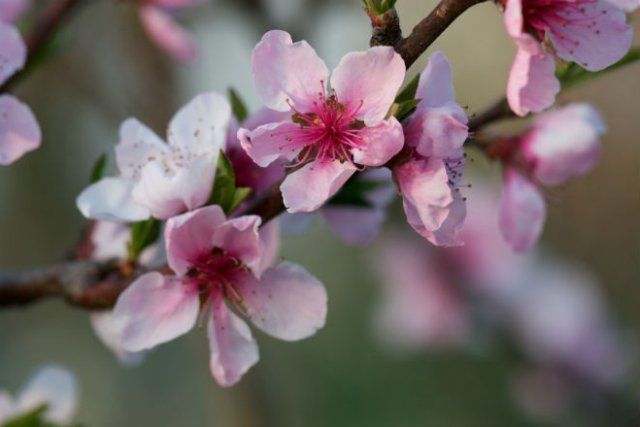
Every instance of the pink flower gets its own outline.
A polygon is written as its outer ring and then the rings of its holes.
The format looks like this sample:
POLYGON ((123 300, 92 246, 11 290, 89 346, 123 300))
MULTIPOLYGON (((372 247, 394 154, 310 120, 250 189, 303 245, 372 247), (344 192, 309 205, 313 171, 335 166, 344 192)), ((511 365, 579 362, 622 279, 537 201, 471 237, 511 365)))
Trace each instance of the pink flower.
MULTIPOLYGON (((396 190, 391 179, 391 172, 386 168, 368 169, 359 175, 346 186, 353 184, 355 187, 372 185, 370 189, 362 191, 356 196, 362 200, 353 201, 348 198, 334 198, 316 212, 306 213, 285 214, 279 218, 284 230, 298 235, 306 230, 317 216, 321 216, 331 232, 343 242, 348 245, 355 246, 365 246, 371 244, 379 233, 382 225, 387 217, 386 208, 396 195, 396 190)), ((349 192, 348 186, 344 191, 349 192)))
POLYGON ((530 171, 530 178, 510 167, 505 172, 505 183, 499 218, 500 228, 505 238, 514 250, 521 252, 529 250, 535 246, 541 234, 546 216, 545 202, 538 185, 554 186, 563 184, 573 177, 586 174, 593 168, 599 159, 600 151, 599 135, 604 132, 605 126, 600 116, 594 108, 585 104, 573 104, 566 107, 548 112, 536 118, 531 127, 520 139, 513 142, 515 149, 513 155, 522 155, 526 166, 530 171))
POLYGON ((227 219, 219 206, 209 206, 170 219, 166 224, 165 235, 169 265, 176 276, 165 276, 155 272, 144 274, 120 296, 114 309, 115 317, 124 323, 122 345, 128 352, 148 349, 184 334, 209 315, 208 334, 211 352, 210 367, 215 380, 222 386, 232 386, 259 358, 257 345, 246 323, 231 310, 229 306, 249 318, 256 327, 277 338, 292 341, 312 336, 325 323, 327 295, 323 285, 302 267, 285 262, 272 267, 277 251, 277 236, 269 224, 259 232, 260 218, 255 216, 245 216, 227 219))
POLYGON ((414 113, 404 124, 408 158, 393 169, 394 175, 402 196, 404 209, 409 223, 416 231, 435 245, 442 246, 454 246, 462 244, 458 236, 466 215, 466 206, 459 190, 459 186, 465 163, 462 147, 468 135, 467 117, 463 110, 455 101, 455 94, 452 82, 451 68, 443 53, 437 52, 431 56, 425 69, 421 75, 416 97, 422 100, 414 113))
POLYGON ((0 0, 0 21, 8 24, 12 24, 16 22, 22 15, 25 11, 31 7, 31 0, 0 0))
POLYGON ((34 410, 43 405, 47 406, 42 418, 46 421, 58 424, 66 424, 71 422, 76 410, 78 394, 76 379, 70 371, 56 365, 50 364, 39 369, 22 389, 15 400, 7 391, 0 390, 0 424, 4 424, 18 417, 34 410))
POLYGON ((512 110, 521 117, 531 112, 539 112, 551 106, 560 88, 559 82, 555 76, 555 56, 578 64, 589 71, 600 71, 621 59, 631 47, 632 39, 632 28, 625 23, 625 13, 614 4, 605 0, 501 0, 505 6, 504 21, 507 31, 516 43, 518 50, 511 71, 507 88, 507 97, 512 110))
POLYGON ((601 145, 598 137, 606 131, 606 127, 599 113, 591 106, 587 104, 573 104, 536 117, 530 130, 522 139, 520 147, 526 160, 531 164, 534 178, 541 183, 548 186, 552 186, 564 184, 571 178, 583 175, 591 171, 600 158, 601 145))
POLYGON ((188 64, 194 62, 198 54, 196 45, 189 34, 185 32, 181 26, 174 20, 172 14, 182 9, 201 3, 201 0, 142 0, 139 7, 139 14, 141 22, 150 39, 155 43, 157 47, 176 60, 183 63, 188 64))
POLYGON ((436 254, 428 248, 410 239, 396 237, 385 239, 383 249, 374 264, 379 267, 384 286, 382 302, 376 313, 375 324, 381 339, 388 348, 399 350, 414 350, 433 347, 439 348, 463 345, 468 337, 470 326, 466 303, 456 291, 456 286, 447 269, 439 264, 436 254))
POLYGON ((401 150, 404 140, 401 126, 395 118, 384 119, 405 76, 405 66, 400 56, 391 47, 374 47, 365 52, 352 52, 343 57, 329 80, 329 69, 305 41, 293 43, 289 34, 281 31, 269 31, 254 49, 252 58, 255 83, 262 101, 273 110, 290 112, 291 116, 285 120, 264 125, 252 131, 241 129, 237 135, 247 153, 258 165, 265 167, 280 158, 293 163, 297 168, 287 176, 281 186, 284 202, 289 212, 308 212, 316 210, 338 191, 354 172, 365 166, 381 166, 401 150), (327 82, 331 83, 331 91, 327 91, 327 82))
POLYGON ((154 132, 135 119, 128 119, 122 125, 120 131, 120 141, 115 149, 120 176, 104 178, 84 190, 77 199, 77 207, 87 218, 115 222, 131 222, 145 220, 151 216, 163 220, 186 211, 195 209, 205 204, 210 197, 219 152, 223 148, 231 113, 227 99, 211 91, 196 97, 176 114, 169 125, 167 145, 154 132))
MULTIPOLYGON (((8 165, 16 161, 26 153, 37 149, 41 143, 41 131, 37 121, 30 108, 12 95, 2 94, 0 98, 0 165, 8 165)), ((0 22, 0 64, 0 85, 5 83, 9 78, 24 66, 27 55, 26 45, 15 27, 0 22)))

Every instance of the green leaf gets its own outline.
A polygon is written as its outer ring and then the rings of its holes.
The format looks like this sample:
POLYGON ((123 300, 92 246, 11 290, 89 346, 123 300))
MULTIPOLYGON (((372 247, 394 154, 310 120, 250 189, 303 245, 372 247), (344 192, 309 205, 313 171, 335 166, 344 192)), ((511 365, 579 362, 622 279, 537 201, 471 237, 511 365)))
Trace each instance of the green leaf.
POLYGON ((568 88, 608 73, 636 62, 636 61, 640 60, 640 47, 633 47, 625 56, 616 63, 601 71, 597 72, 590 72, 584 69, 575 63, 569 63, 558 69, 556 75, 560 81, 563 88, 564 89, 568 88))
POLYGON ((215 204, 221 206, 225 213, 229 213, 233 200, 235 192, 235 176, 232 164, 225 154, 221 150, 218 160, 215 176, 214 186, 212 192, 210 200, 210 204, 215 204))
POLYGON ((416 94, 419 82, 420 75, 418 74, 402 89, 395 99, 395 103, 401 103, 412 100, 414 99, 416 94))
POLYGON ((363 0, 364 6, 367 12, 378 15, 382 14, 395 6, 396 0, 363 0))
POLYGON ((390 115, 394 116, 401 122, 411 115, 421 100, 419 99, 410 99, 412 100, 405 101, 401 103, 394 103, 390 110, 390 115))
POLYGON ((33 410, 24 414, 18 416, 8 421, 1 426, 3 427, 40 427, 45 425, 42 417, 47 408, 47 404, 42 404, 44 405, 39 406, 33 410))
POLYGON ((98 181, 104 177, 105 171, 106 166, 108 158, 107 154, 102 154, 96 161, 93 166, 91 174, 90 183, 94 183, 98 181))
POLYGON ((134 223, 131 226, 131 239, 128 246, 129 258, 135 261, 145 248, 157 241, 160 231, 160 221, 153 218, 147 220, 134 223))
POLYGON ((231 103, 232 109, 233 114, 237 120, 241 123, 247 119, 248 115, 248 110, 244 102, 235 89, 229 87, 228 92, 229 98, 231 103))
POLYGON ((252 189, 247 187, 240 187, 236 188, 227 213, 233 212, 244 200, 250 196, 252 189))

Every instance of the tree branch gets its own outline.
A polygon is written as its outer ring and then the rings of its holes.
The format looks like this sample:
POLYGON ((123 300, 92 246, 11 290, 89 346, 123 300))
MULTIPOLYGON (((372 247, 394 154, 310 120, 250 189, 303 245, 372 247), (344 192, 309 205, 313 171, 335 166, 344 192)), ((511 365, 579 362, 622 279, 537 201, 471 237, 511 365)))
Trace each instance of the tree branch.
POLYGON ((41 15, 33 26, 33 30, 26 36, 25 41, 27 48, 27 58, 25 66, 22 70, 16 73, 1 86, 0 90, 5 91, 11 88, 17 81, 21 79, 25 72, 29 70, 40 55, 47 44, 56 33, 61 26, 80 5, 85 3, 89 0, 58 0, 46 10, 41 15))
POLYGON ((370 14, 373 30, 370 42, 371 46, 380 45, 392 46, 402 57, 408 69, 448 27, 456 19, 469 8, 487 0, 441 0, 434 10, 414 27, 410 35, 406 38, 402 38, 401 34, 400 23, 394 8, 377 17, 370 14))

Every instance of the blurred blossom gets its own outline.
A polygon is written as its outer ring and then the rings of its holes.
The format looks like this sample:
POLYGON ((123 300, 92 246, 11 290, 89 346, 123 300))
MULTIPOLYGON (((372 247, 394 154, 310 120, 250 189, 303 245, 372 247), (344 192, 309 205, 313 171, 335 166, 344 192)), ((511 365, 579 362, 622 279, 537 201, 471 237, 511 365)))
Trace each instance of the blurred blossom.
MULTIPOLYGON (((37 149, 41 144, 41 131, 38 123, 30 108, 15 97, 8 94, 1 94, 0 99, 0 165, 8 165, 16 161, 28 152, 37 149)), ((21 36, 16 27, 0 22, 0 85, 4 84, 7 80, 24 67, 27 57, 27 48, 21 36)))
POLYGON ((43 405, 47 405, 42 418, 46 421, 57 423, 70 423, 76 411, 78 395, 77 384, 74 376, 69 370, 52 364, 41 367, 14 398, 6 391, 0 389, 0 425, 13 419, 37 409, 43 405))
POLYGON ((405 212, 408 221, 415 231, 437 246, 456 246, 463 243, 458 236, 466 215, 466 208, 464 199, 460 193, 460 183, 465 165, 465 161, 462 147, 468 135, 467 116, 463 109, 456 103, 451 68, 443 52, 436 52, 430 57, 425 69, 421 74, 416 94, 416 98, 421 100, 415 111, 403 124, 406 141, 406 147, 397 165, 392 168, 401 193, 405 212))
POLYGON ((176 60, 186 64, 194 62, 197 57, 197 48, 195 43, 190 36, 174 19, 173 15, 178 12, 186 8, 202 3, 202 0, 140 0, 140 5, 138 10, 141 22, 150 39, 155 43, 157 47, 176 60))
POLYGON ((530 128, 520 137, 497 142, 506 146, 500 157, 505 164, 504 185, 499 216, 500 229, 506 240, 515 251, 522 252, 531 250, 539 240, 546 218, 546 204, 540 186, 554 186, 564 184, 570 179, 590 172, 599 160, 601 148, 599 137, 605 130, 604 122, 597 111, 588 104, 573 104, 536 116, 530 128), (526 176, 510 164, 514 162, 524 163, 531 176, 526 176))
POLYGON ((211 194, 219 152, 224 146, 232 110, 226 99, 213 91, 199 95, 178 111, 170 122, 167 134, 168 145, 150 129, 135 119, 128 119, 121 125, 120 140, 115 149, 117 163, 120 175, 115 177, 106 177, 86 188, 77 198, 77 206, 85 217, 104 221, 121 222, 133 222, 147 219, 151 216, 160 219, 167 219, 180 213, 198 208, 207 202, 211 194))
POLYGON ((11 24, 16 22, 22 15, 26 10, 30 8, 32 4, 31 0, 0 0, 0 21, 6 23, 11 24))
POLYGON ((261 126, 253 130, 242 129, 237 133, 247 154, 259 165, 265 167, 280 158, 301 167, 288 174, 281 186, 283 201, 289 212, 310 212, 316 210, 332 197, 359 168, 382 166, 402 149, 404 139, 400 123, 393 117, 385 118, 404 79, 405 67, 400 56, 391 47, 375 47, 363 52, 351 52, 344 56, 329 78, 330 71, 313 49, 304 41, 294 43, 287 32, 270 30, 254 48, 252 58, 254 75, 257 91, 265 105, 274 110, 291 113, 290 119, 261 126), (331 93, 327 92, 327 83, 331 85, 331 93))
POLYGON ((505 7, 504 22, 507 31, 514 41, 518 49, 511 71, 507 87, 507 97, 512 110, 521 117, 531 112, 541 112, 552 105, 560 88, 560 83, 555 75, 555 57, 573 62, 590 71, 599 71, 617 62, 630 50, 633 36, 633 29, 625 23, 626 15, 615 3, 603 0, 551 1, 541 0, 501 0, 500 3, 505 7))
POLYGON ((128 351, 141 351, 172 340, 190 331, 200 319, 200 324, 206 320, 211 354, 210 369, 213 376, 221 386, 233 386, 259 360, 258 347, 247 324, 230 308, 245 316, 257 327, 269 335, 290 342, 310 337, 325 324, 327 296, 323 285, 301 266, 284 262, 274 265, 278 248, 277 232, 271 229, 278 226, 274 221, 258 230, 262 220, 256 216, 244 216, 227 219, 221 208, 214 205, 168 219, 165 230, 168 264, 175 274, 171 276, 153 272, 142 275, 121 294, 114 309, 115 321, 122 324, 122 346, 128 351))

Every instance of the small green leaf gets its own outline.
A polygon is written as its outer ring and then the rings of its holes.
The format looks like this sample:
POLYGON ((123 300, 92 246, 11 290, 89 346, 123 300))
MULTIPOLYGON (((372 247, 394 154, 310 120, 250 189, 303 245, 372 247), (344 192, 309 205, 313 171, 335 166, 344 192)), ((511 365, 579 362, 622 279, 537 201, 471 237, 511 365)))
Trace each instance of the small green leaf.
POLYGON ((397 120, 401 122, 410 116, 415 110, 415 109, 421 100, 419 99, 413 99, 400 103, 394 103, 390 110, 390 115, 396 116, 397 120))
POLYGON ((96 161, 93 166, 91 174, 90 183, 94 183, 100 180, 104 177, 105 171, 106 166, 108 158, 107 154, 102 154, 96 161))
POLYGON ((160 221, 153 218, 147 220, 134 223, 131 226, 131 239, 128 246, 129 258, 135 261, 145 248, 157 241, 160 231, 160 221))
POLYGON ((416 94, 419 82, 420 75, 418 74, 407 84, 395 98, 395 103, 400 103, 412 100, 414 99, 416 94))
POLYGON ((244 122, 248 116, 248 110, 244 102, 235 89, 229 87, 228 92, 229 98, 231 103, 232 109, 233 114, 238 121, 240 123, 244 122))
POLYGON ((214 186, 212 192, 210 200, 210 204, 215 204, 221 206, 225 213, 229 213, 233 200, 235 192, 235 176, 232 164, 225 154, 221 150, 218 160, 215 176, 214 186))
POLYGON ((621 59, 616 63, 601 71, 597 72, 590 72, 584 69, 576 63, 569 63, 558 69, 556 75, 560 81, 563 89, 565 89, 603 75, 618 69, 636 62, 636 61, 640 60, 640 47, 634 47, 621 59))
POLYGON ((246 199, 251 195, 252 189, 247 187, 240 187, 236 188, 228 210, 228 213, 232 212, 246 199))
POLYGON ((395 6, 396 0, 363 0, 364 6, 367 12, 373 14, 378 15, 382 14, 395 6))

